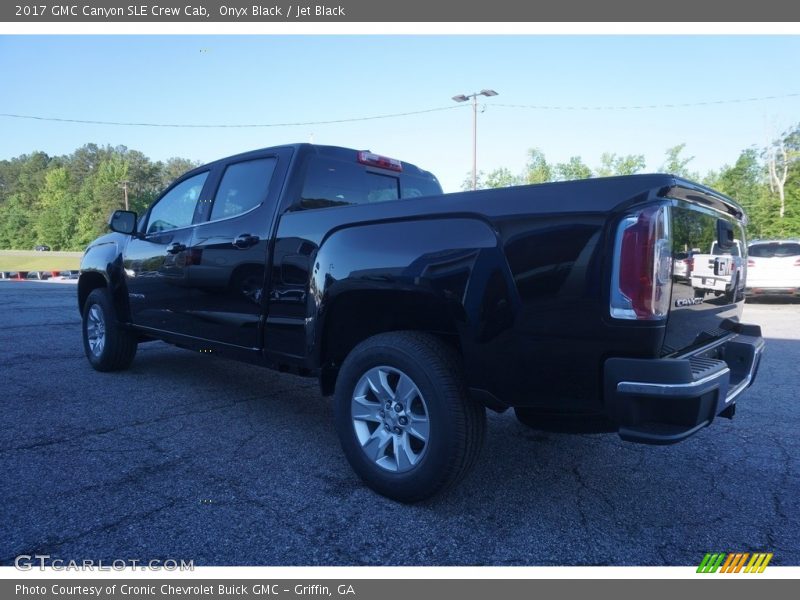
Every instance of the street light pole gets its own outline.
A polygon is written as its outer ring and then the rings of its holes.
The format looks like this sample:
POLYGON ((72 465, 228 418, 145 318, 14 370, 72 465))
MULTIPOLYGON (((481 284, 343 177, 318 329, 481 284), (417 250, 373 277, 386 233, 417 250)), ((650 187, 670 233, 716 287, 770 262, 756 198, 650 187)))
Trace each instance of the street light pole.
POLYGON ((473 121, 472 134, 473 149, 472 150, 473 155, 472 176, 472 187, 473 191, 477 189, 477 94, 472 94, 473 121))
POLYGON ((473 112, 472 133, 472 153, 473 157, 472 174, 472 189, 477 190, 477 96, 484 96, 489 97, 499 95, 496 91, 489 89, 484 90, 468 95, 461 94, 453 97, 452 99, 457 102, 464 102, 471 99, 473 112))

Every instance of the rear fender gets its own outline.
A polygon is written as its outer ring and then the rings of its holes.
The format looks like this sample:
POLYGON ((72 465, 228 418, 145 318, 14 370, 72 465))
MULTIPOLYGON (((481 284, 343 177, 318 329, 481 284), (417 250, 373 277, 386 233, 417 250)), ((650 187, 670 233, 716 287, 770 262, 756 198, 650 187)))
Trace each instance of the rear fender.
POLYGON ((494 230, 484 220, 467 216, 424 220, 404 220, 346 227, 330 234, 320 246, 311 275, 310 292, 316 315, 307 326, 309 351, 318 366, 338 360, 364 337, 384 330, 401 329, 427 330, 451 337, 468 358, 468 348, 493 331, 511 325, 513 308, 518 302, 509 270, 494 230))

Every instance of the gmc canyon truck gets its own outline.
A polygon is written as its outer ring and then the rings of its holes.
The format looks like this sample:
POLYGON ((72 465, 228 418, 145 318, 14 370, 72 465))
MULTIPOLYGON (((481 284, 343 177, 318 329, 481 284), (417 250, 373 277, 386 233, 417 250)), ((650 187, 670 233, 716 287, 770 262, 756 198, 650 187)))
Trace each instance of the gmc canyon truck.
POLYGON ((732 200, 712 190, 667 174, 635 175, 443 195, 435 176, 410 164, 364 151, 301 144, 264 149, 220 160, 185 173, 142 215, 116 210, 109 222, 112 232, 94 241, 83 255, 78 290, 85 353, 95 370, 110 371, 128 368, 139 344, 153 339, 320 379, 322 395, 333 395, 335 426, 345 455, 358 475, 377 492, 408 503, 438 494, 461 479, 477 459, 486 427, 485 411, 513 408, 522 424, 546 428, 556 419, 583 429, 613 431, 632 443, 670 444, 687 438, 719 417, 732 418, 737 398, 753 382, 763 349, 760 327, 740 322, 743 296, 697 299, 690 284, 672 280, 672 254, 714 239, 723 249, 744 238, 742 209, 732 200))

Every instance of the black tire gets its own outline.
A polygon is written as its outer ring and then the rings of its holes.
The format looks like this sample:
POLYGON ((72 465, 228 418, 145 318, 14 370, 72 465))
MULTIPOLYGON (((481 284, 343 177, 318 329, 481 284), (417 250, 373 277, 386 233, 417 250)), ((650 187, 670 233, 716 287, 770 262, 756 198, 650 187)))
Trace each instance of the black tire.
POLYGON ((136 334, 123 328, 118 322, 111 297, 107 289, 103 288, 97 288, 90 293, 84 305, 82 325, 82 335, 85 354, 93 368, 102 372, 122 370, 127 369, 134 359, 137 348, 137 339, 136 334), (102 329, 102 343, 98 345, 98 319, 102 329))
POLYGON ((401 502, 417 502, 442 492, 459 482, 476 462, 485 437, 486 423, 485 408, 469 397, 459 358, 453 349, 432 335, 416 332, 390 332, 371 337, 354 348, 343 363, 337 379, 334 400, 335 425, 344 452, 352 467, 367 485, 380 494, 401 502), (367 389, 362 397, 367 413, 379 408, 374 414, 379 420, 354 418, 353 406, 357 389, 367 389), (369 446, 369 442, 361 442, 366 437, 387 440, 385 450, 376 450, 380 456, 370 457, 362 446, 369 446), (368 375, 384 374, 387 387, 381 390, 383 401, 365 381, 368 375), (407 407, 395 396, 404 380, 404 389, 409 389, 408 379, 415 388, 408 395, 407 407), (415 422, 425 423, 427 418, 428 435, 424 443, 417 434, 415 422), (390 410, 386 410, 385 400, 395 402, 390 410), (406 452, 395 453, 397 448, 409 448, 406 452), (408 415, 403 425, 403 415, 408 415))

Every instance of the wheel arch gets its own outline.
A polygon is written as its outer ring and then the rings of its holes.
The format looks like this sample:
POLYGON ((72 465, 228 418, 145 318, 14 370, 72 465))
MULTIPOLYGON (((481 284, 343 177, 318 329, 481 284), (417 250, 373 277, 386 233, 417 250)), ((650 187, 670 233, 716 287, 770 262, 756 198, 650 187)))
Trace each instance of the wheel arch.
POLYGON ((365 340, 381 333, 396 331, 416 331, 428 333, 440 339, 461 355, 461 346, 456 317, 445 301, 429 293, 417 290, 400 291, 394 290, 362 290, 342 293, 326 308, 318 342, 321 386, 324 396, 333 394, 340 365, 353 348, 365 340))
POLYGON ((131 238, 118 233, 110 233, 95 240, 87 249, 81 261, 78 285, 78 309, 82 313, 86 301, 90 293, 95 289, 104 287, 110 291, 118 321, 125 322, 130 322, 130 310, 123 266, 122 252, 127 242, 131 238))
POLYGON ((114 284, 109 278, 107 274, 103 272, 95 270, 88 270, 81 273, 78 283, 78 310, 82 313, 87 299, 93 290, 100 288, 105 288, 109 290, 117 318, 119 322, 126 323, 130 323, 130 309, 127 294, 127 287, 122 283, 114 284))
POLYGON ((99 272, 95 271, 82 272, 79 278, 78 285, 78 309, 82 314, 87 299, 93 290, 100 288, 109 288, 109 283, 106 277, 99 272))

